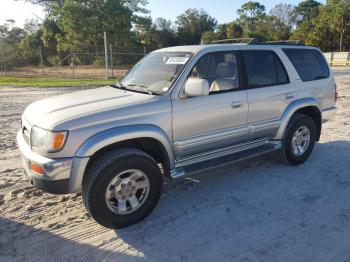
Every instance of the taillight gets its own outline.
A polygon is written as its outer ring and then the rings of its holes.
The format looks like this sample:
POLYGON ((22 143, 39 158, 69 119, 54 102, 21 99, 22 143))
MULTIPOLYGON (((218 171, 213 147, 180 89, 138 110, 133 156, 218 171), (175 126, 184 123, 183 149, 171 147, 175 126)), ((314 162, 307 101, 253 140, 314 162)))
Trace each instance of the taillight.
POLYGON ((334 101, 337 102, 338 98, 337 86, 335 82, 334 84, 334 101))

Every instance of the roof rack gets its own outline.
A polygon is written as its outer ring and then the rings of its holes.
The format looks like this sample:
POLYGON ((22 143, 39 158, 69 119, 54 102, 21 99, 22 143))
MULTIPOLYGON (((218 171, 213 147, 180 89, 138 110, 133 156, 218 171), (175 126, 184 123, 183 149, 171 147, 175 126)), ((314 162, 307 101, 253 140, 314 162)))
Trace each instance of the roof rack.
POLYGON ((247 44, 252 44, 260 42, 255 38, 232 38, 230 39, 226 39, 211 41, 210 44, 221 44, 221 43, 223 44, 233 42, 247 42, 247 44))
POLYGON ((265 45, 291 45, 304 46, 305 44, 300 40, 279 40, 277 41, 270 41, 254 43, 252 44, 265 45))
POLYGON ((213 41, 210 42, 210 44, 219 44, 238 43, 245 43, 245 42, 249 45, 292 45, 303 46, 305 45, 302 41, 298 40, 286 40, 272 41, 260 42, 258 39, 254 38, 233 38, 229 39, 225 39, 213 41))

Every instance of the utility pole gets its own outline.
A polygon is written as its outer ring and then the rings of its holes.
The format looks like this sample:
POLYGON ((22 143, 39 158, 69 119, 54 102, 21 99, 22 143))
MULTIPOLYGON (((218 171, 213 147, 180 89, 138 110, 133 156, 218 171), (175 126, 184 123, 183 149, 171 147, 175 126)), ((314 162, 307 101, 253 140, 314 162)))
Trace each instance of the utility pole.
POLYGON ((108 52, 107 43, 107 39, 106 30, 104 33, 104 41, 105 57, 105 79, 108 79, 108 52))

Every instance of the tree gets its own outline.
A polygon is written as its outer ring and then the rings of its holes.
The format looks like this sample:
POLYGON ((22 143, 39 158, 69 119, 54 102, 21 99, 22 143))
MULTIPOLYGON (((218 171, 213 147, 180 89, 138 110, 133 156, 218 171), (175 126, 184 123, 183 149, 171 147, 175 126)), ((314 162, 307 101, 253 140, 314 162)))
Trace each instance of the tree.
POLYGON ((318 2, 314 0, 307 0, 300 3, 296 6, 295 11, 295 18, 297 26, 296 30, 292 34, 291 38, 297 40, 301 40, 305 42, 308 42, 308 38, 309 34, 314 28, 314 24, 312 21, 318 17, 320 11, 320 7, 323 6, 318 2))
POLYGON ((262 5, 258 2, 249 1, 249 2, 243 4, 240 9, 237 10, 238 15, 242 17, 245 17, 251 19, 256 19, 260 17, 265 15, 265 9, 266 9, 264 5, 262 5))
POLYGON ((226 24, 226 34, 227 38, 241 38, 243 35, 243 28, 238 24, 234 22, 233 22, 226 24))
POLYGON ((312 19, 313 28, 307 36, 305 43, 315 46, 320 47, 321 50, 326 51, 334 51, 336 48, 336 34, 332 31, 331 26, 331 19, 330 10, 329 6, 325 6, 320 8, 319 14, 316 18, 312 19))
POLYGON ((38 29, 39 31, 40 26, 41 26, 37 19, 26 19, 23 28, 27 33, 33 33, 37 31, 38 29))
POLYGON ((154 23, 154 39, 156 43, 158 43, 157 47, 160 48, 176 45, 177 43, 176 35, 175 30, 171 21, 164 18, 157 18, 154 23))
POLYGON ((184 13, 177 17, 176 23, 177 25, 177 32, 178 36, 179 44, 186 44, 184 45, 193 44, 199 44, 201 40, 203 33, 208 31, 213 32, 217 24, 217 20, 209 15, 203 10, 193 9, 187 9, 184 13))
POLYGON ((350 2, 346 0, 336 0, 334 1, 328 1, 330 2, 326 4, 330 6, 331 12, 330 10, 331 18, 331 23, 330 23, 332 31, 336 33, 339 37, 339 51, 342 52, 343 50, 343 42, 346 35, 350 30, 350 2))
POLYGON ((4 39, 2 38, 0 38, 0 63, 2 63, 8 65, 15 63, 16 59, 16 55, 15 46, 4 39))
POLYGON ((237 21, 242 26, 243 30, 245 36, 250 37, 256 37, 260 39, 264 38, 265 32, 265 28, 261 26, 261 25, 265 23, 266 15, 265 10, 265 6, 260 4, 261 3, 257 2, 249 1, 241 6, 241 8, 237 10, 239 17, 237 21))
POLYGON ((307 24, 311 24, 311 21, 312 19, 317 17, 319 13, 319 8, 321 5, 322 4, 314 0, 305 0, 297 5, 295 9, 295 14, 296 22, 299 24, 303 23, 307 24))
POLYGON ((295 7, 293 6, 294 5, 281 3, 272 8, 269 14, 272 16, 276 17, 278 20, 287 26, 291 27, 292 28, 294 26, 295 22, 295 7))
POLYGON ((144 7, 147 2, 146 0, 56 0, 29 0, 32 2, 43 6, 48 12, 49 16, 48 18, 56 23, 63 34, 56 35, 58 44, 57 47, 59 51, 77 49, 81 50, 95 48, 99 45, 103 44, 103 33, 107 32, 109 41, 113 42, 117 42, 121 45, 128 43, 132 37, 131 28, 138 22, 141 15, 148 12, 144 7))

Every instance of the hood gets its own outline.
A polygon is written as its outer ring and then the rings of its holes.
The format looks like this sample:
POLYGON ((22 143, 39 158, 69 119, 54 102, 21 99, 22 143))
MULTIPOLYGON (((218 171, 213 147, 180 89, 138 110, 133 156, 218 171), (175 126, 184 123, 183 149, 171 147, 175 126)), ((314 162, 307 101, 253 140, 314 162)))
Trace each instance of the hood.
POLYGON ((89 115, 97 112, 126 106, 132 104, 148 101, 155 97, 151 95, 121 90, 110 87, 101 87, 103 88, 92 89, 55 96, 38 101, 31 104, 26 108, 23 115, 26 121, 33 125, 41 127, 50 130, 52 126, 63 121, 89 115))

